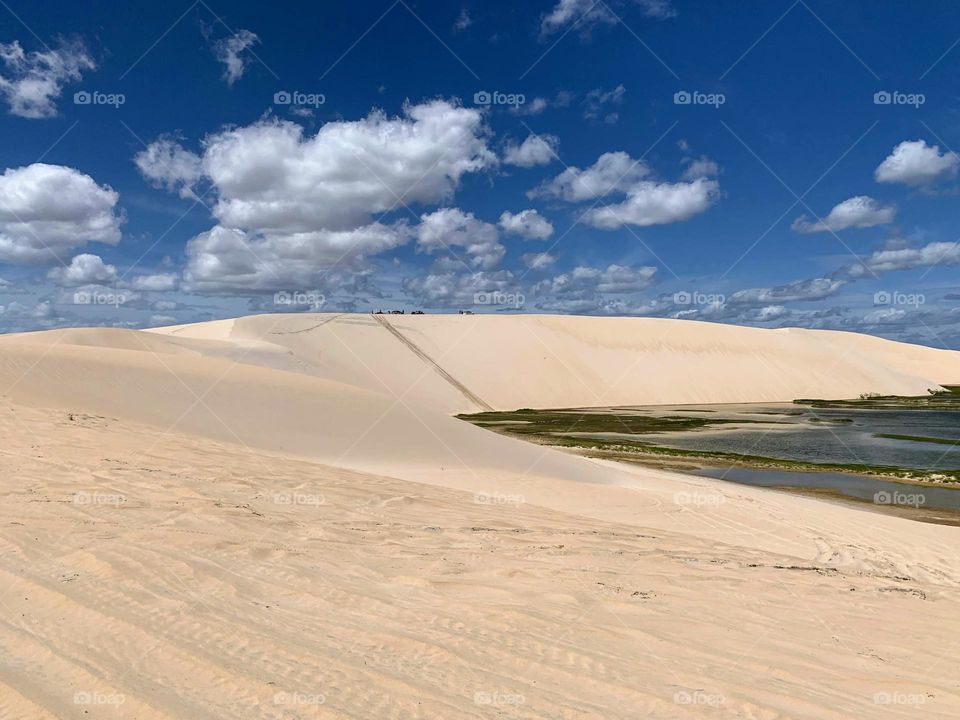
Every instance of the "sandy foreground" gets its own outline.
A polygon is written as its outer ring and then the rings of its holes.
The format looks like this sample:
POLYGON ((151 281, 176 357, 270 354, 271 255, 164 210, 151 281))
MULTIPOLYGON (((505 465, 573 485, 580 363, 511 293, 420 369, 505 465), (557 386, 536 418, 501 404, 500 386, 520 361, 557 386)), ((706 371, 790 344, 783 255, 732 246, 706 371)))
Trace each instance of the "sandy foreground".
POLYGON ((0 338, 0 578, 0 718, 626 718, 960 718, 960 528, 925 524, 775 491, 597 462, 495 435, 452 418, 455 412, 512 408, 790 400, 795 397, 851 397, 863 392, 918 394, 940 383, 960 382, 960 355, 844 333, 738 328, 682 321, 551 317, 306 315, 263 316, 152 331, 64 330, 0 338))

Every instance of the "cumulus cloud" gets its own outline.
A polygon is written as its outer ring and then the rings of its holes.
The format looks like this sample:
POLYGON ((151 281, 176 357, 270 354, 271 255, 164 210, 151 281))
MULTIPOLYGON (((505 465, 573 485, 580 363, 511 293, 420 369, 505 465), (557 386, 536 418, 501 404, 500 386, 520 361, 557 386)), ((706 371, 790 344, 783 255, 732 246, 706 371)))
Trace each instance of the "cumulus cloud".
POLYGON ((174 273, 155 273, 135 276, 123 283, 125 287, 129 287, 138 291, 151 292, 164 292, 171 291, 177 288, 178 284, 178 276, 174 273))
POLYGON ((626 195, 623 201, 589 209, 581 217, 582 222, 603 229, 616 229, 626 225, 646 226, 671 223, 685 220, 708 209, 719 195, 719 182, 702 175, 692 180, 673 183, 647 179, 652 173, 643 161, 633 160, 626 152, 611 152, 600 156, 594 165, 584 170, 573 166, 527 195, 533 196, 554 196, 573 202, 602 198, 612 194, 626 195))
MULTIPOLYGON (((612 25, 618 22, 618 17, 607 3, 594 0, 558 0, 555 6, 541 18, 540 30, 542 36, 550 35, 571 26, 583 30, 599 25, 612 25)), ((632 0, 632 4, 638 6, 643 15, 650 18, 663 19, 673 17, 677 14, 670 0, 632 0)), ((611 0, 611 4, 617 4, 611 0)))
POLYGON ((615 124, 619 119, 619 113, 611 110, 610 106, 621 105, 626 91, 622 84, 610 90, 595 89, 588 92, 584 100, 584 118, 593 121, 600 121, 606 124, 615 124))
POLYGON ((822 232, 837 232, 850 228, 867 228, 892 223, 896 214, 896 208, 892 205, 884 205, 869 196, 855 196, 844 201, 835 206, 823 220, 812 221, 805 215, 796 219, 790 228, 797 232, 807 234, 822 232))
MULTIPOLYGON (((402 117, 389 117, 379 110, 358 121, 331 121, 310 136, 296 123, 270 119, 212 134, 205 139, 200 160, 204 181, 211 183, 218 226, 188 242, 184 284, 189 289, 206 292, 255 291, 312 286, 320 274, 332 281, 331 267, 356 271, 364 257, 398 247, 413 235, 406 223, 380 221, 386 213, 415 204, 439 204, 451 198, 464 175, 495 166, 497 159, 486 143, 487 134, 481 111, 439 100, 405 107, 402 117)), ((166 162, 182 155, 168 145, 155 150, 156 163, 144 162, 147 178, 177 192, 185 186, 184 178, 194 178, 195 162, 166 162)), ((492 244, 480 264, 486 266, 503 253, 492 244)))
POLYGON ((708 209, 720 192, 717 181, 701 178, 693 181, 673 183, 646 181, 638 183, 627 192, 627 197, 623 202, 590 209, 581 218, 584 223, 603 229, 614 230, 625 225, 646 226, 672 223, 686 220, 708 209))
POLYGON ((217 41, 214 45, 214 53, 218 61, 224 65, 223 79, 230 87, 243 76, 249 59, 247 51, 260 41, 256 34, 248 30, 239 29, 231 35, 217 41))
POLYGON ((341 274, 352 275, 362 257, 397 247, 407 242, 410 236, 408 227, 403 222, 389 226, 377 222, 366 226, 340 231, 321 230, 301 233, 275 233, 253 234, 240 229, 217 226, 192 238, 186 245, 187 264, 184 273, 184 286, 188 291, 206 293, 252 292, 290 288, 314 288, 321 279, 332 286, 341 281, 341 274), (340 273, 332 273, 335 267, 340 273))
POLYGON ((683 163, 687 166, 682 175, 682 180, 693 180, 703 178, 716 177, 720 172, 720 167, 716 162, 705 156, 695 159, 685 159, 683 163))
POLYGON ((527 209, 515 214, 508 211, 503 212, 498 223, 507 234, 515 235, 532 240, 547 240, 553 233, 554 229, 551 223, 534 209, 527 209))
POLYGON ((557 158, 557 149, 559 145, 559 138, 552 135, 540 135, 530 134, 521 145, 510 144, 506 148, 504 154, 504 160, 506 164, 527 168, 549 164, 557 158))
POLYGON ((431 273, 421 277, 404 279, 403 289, 427 305, 436 307, 469 306, 475 304, 477 295, 513 291, 514 277, 511 272, 504 270, 490 272, 482 271, 470 273, 457 273, 453 272, 431 273))
POLYGON ((816 301, 832 296, 844 286, 847 281, 837 278, 813 278, 768 288, 754 288, 741 290, 734 293, 727 299, 727 305, 749 305, 766 306, 772 304, 794 301, 816 301))
POLYGON ((957 173, 960 162, 956 154, 948 151, 941 152, 939 146, 928 146, 924 140, 902 142, 894 148, 892 152, 875 170, 875 179, 879 182, 904 184, 916 187, 929 185, 941 180, 954 177, 957 173))
POLYGON ((461 247, 469 255, 471 265, 484 270, 490 270, 497 266, 505 253, 505 248, 499 243, 499 233, 496 226, 479 220, 471 213, 466 213, 456 208, 446 208, 421 216, 421 223, 415 228, 419 248, 428 253, 433 253, 439 250, 461 247))
POLYGON ((525 266, 534 271, 541 271, 550 267, 554 264, 556 257, 546 252, 541 253, 531 253, 523 255, 521 259, 525 266))
POLYGON ((99 185, 89 176, 68 167, 38 163, 24 167, 6 170, 0 178, 0 261, 21 264, 51 264, 70 254, 71 250, 93 241, 111 244, 119 242, 122 217, 116 210, 119 195, 109 187, 99 185))
POLYGON ((864 274, 863 269, 864 264, 870 271, 877 272, 908 270, 920 267, 930 267, 938 265, 946 267, 960 265, 960 242, 934 242, 923 246, 914 248, 907 248, 887 249, 875 252, 865 260, 863 264, 856 265, 851 268, 852 274, 856 276, 864 274))
POLYGON ((650 171, 646 164, 638 160, 634 160, 625 152, 620 151, 602 154, 593 165, 585 169, 573 166, 568 168, 556 177, 528 194, 532 196, 554 196, 570 202, 576 202, 594 199, 617 192, 625 192, 649 175, 650 171))
POLYGON ((69 265, 64 267, 53 268, 48 273, 48 278, 52 280, 57 284, 64 287, 75 287, 90 284, 101 284, 114 282, 117 277, 117 269, 112 265, 105 264, 98 255, 84 253, 73 257, 69 265))
POLYGON ((62 41, 58 48, 39 51, 25 52, 18 41, 6 44, 0 43, 0 60, 5 68, 0 77, 0 89, 9 107, 9 112, 14 115, 33 119, 57 116, 56 100, 61 96, 65 84, 80 80, 84 71, 96 69, 96 65, 81 40, 62 41))
POLYGON ((148 146, 134 157, 135 164, 142 175, 155 187, 178 193, 182 198, 196 198, 193 188, 203 176, 202 161, 200 156, 183 148, 173 136, 162 136, 148 146))
POLYGON ((612 264, 605 268, 579 266, 572 270, 536 284, 533 290, 538 294, 561 296, 581 296, 594 293, 607 294, 629 294, 648 288, 652 283, 658 268, 649 266, 633 267, 612 264))

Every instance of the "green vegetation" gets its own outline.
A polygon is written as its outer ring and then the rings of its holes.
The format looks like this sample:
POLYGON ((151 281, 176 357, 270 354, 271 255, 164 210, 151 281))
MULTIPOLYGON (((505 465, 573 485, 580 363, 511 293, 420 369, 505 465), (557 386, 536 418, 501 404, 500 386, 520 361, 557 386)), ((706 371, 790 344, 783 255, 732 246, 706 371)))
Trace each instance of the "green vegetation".
POLYGON ((945 438, 918 436, 898 434, 876 433, 873 437, 915 442, 951 445, 951 446, 960 444, 960 440, 956 440, 945 438))
MULTIPOLYGON (((718 451, 702 451, 667 447, 648 442, 620 437, 595 437, 604 434, 638 435, 691 430, 733 423, 784 424, 775 420, 763 421, 701 417, 647 415, 635 410, 585 409, 566 409, 536 410, 526 408, 514 411, 461 414, 456 417, 492 431, 538 443, 565 448, 585 455, 634 462, 649 463, 661 460, 687 459, 708 464, 741 465, 750 467, 818 472, 846 472, 883 478, 935 483, 960 483, 960 470, 929 471, 885 465, 817 463, 718 451)), ((877 435, 881 437, 952 443, 946 440, 904 436, 877 435)), ((960 400, 960 393, 952 390, 933 397, 942 397, 948 394, 960 400)), ((848 418, 819 420, 825 422, 853 422, 848 418)))
POLYGON ((926 395, 918 396, 906 396, 882 395, 875 393, 863 393, 858 399, 844 400, 800 399, 794 400, 794 404, 805 405, 816 408, 846 408, 869 409, 907 409, 960 410, 960 385, 944 385, 941 391, 932 391, 926 395))

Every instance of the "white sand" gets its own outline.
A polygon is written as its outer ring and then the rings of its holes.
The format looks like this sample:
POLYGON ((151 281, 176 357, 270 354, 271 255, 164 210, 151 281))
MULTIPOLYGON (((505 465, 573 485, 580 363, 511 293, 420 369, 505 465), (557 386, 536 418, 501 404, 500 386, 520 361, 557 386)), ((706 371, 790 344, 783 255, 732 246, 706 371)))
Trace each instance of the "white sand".
POLYGON ((845 333, 740 328, 683 321, 554 317, 289 315, 255 317, 152 331, 64 330, 0 338, 2 503, 0 717, 226 718, 532 718, 742 717, 757 718, 950 718, 960 716, 960 529, 915 522, 762 489, 594 462, 495 435, 454 419, 451 413, 478 409, 698 402, 786 401, 798 397, 852 397, 864 392, 913 394, 960 379, 960 355, 845 333), (92 704, 76 704, 75 693, 91 693, 92 704))

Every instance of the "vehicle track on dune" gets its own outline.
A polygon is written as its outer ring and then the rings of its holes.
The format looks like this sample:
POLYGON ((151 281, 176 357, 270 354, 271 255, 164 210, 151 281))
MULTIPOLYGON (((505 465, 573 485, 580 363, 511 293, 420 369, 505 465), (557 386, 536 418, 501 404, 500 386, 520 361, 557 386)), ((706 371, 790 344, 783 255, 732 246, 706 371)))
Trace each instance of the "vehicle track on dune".
POLYGON ((460 392, 471 402, 488 411, 492 411, 493 407, 484 401, 467 387, 448 372, 417 345, 400 332, 397 328, 384 317, 373 313, 372 318, 392 334, 418 357, 433 368, 441 377, 460 392))

